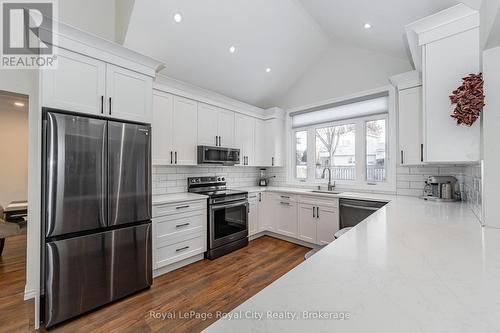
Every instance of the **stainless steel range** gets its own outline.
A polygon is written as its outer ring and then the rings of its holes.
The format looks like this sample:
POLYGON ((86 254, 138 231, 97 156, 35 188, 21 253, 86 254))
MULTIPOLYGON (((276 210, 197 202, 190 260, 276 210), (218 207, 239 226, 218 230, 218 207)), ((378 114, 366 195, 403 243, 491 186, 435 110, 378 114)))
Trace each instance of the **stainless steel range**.
POLYGON ((215 176, 210 177, 196 177, 188 178, 188 192, 203 194, 209 196, 208 203, 208 245, 206 255, 207 259, 214 259, 233 251, 246 246, 248 242, 248 192, 232 190, 227 189, 225 177, 215 176))

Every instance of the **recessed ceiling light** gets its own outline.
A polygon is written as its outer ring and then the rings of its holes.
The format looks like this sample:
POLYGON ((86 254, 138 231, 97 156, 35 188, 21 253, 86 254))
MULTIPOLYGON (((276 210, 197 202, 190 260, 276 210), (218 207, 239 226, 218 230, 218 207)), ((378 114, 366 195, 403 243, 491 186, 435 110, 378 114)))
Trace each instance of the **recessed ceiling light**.
POLYGON ((181 14, 179 13, 175 13, 173 17, 173 18, 176 23, 180 23, 181 22, 183 18, 181 14))
POLYGON ((20 107, 26 106, 25 105, 25 104, 21 102, 14 102, 14 105, 20 107))
POLYGON ((231 53, 235 53, 236 49, 235 46, 230 46, 229 49, 230 54, 231 53))
POLYGON ((372 27, 372 25, 371 24, 367 22, 368 23, 364 23, 363 27, 368 30, 369 29, 373 28, 372 27))
POLYGON ((271 68, 267 67, 269 68, 266 68, 266 73, 267 73, 271 72, 271 68))

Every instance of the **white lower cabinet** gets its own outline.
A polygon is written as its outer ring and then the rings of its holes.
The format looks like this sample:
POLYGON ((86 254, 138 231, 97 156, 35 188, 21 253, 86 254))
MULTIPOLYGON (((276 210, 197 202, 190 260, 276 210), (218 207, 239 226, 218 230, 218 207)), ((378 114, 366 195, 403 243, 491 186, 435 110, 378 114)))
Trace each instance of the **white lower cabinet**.
POLYGON ((207 203, 206 199, 155 205, 153 209, 153 268, 156 276, 180 267, 173 265, 197 255, 203 254, 207 248, 207 203))
POLYGON ((261 193, 249 193, 248 198, 249 205, 248 216, 248 235, 251 236, 259 232, 259 226, 260 208, 261 200, 260 202, 261 193))
POLYGON ((334 234, 339 230, 338 199, 332 199, 328 200, 324 199, 318 199, 307 197, 299 198, 300 202, 298 212, 298 239, 312 243, 322 245, 328 244, 334 240, 334 234))
POLYGON ((283 235, 296 238, 298 234, 297 204, 287 196, 279 195, 274 199, 274 204, 273 211, 275 212, 276 232, 283 235))
POLYGON ((276 226, 274 206, 273 203, 273 194, 269 192, 261 192, 261 200, 259 210, 259 231, 275 231, 276 226))

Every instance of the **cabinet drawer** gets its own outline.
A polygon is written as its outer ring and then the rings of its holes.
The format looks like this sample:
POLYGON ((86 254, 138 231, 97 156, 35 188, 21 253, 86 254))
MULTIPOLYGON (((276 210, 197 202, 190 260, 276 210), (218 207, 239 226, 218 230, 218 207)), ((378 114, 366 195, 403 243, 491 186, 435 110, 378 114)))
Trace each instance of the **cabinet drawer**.
POLYGON ((287 202, 296 202, 297 200, 297 196, 292 194, 284 193, 272 193, 273 197, 277 200, 287 202))
POLYGON ((206 237, 201 236, 180 242, 170 245, 166 245, 157 247, 156 252, 155 265, 155 269, 171 264, 190 257, 199 254, 206 252, 206 237))
POLYGON ((330 198, 326 198, 314 196, 300 196, 299 201, 303 204, 307 204, 315 206, 326 206, 338 208, 339 204, 339 199, 334 197, 330 198))
POLYGON ((153 217, 158 217, 162 216, 182 213, 199 210, 206 210, 207 206, 207 202, 205 199, 203 200, 185 202, 171 203, 169 204, 157 205, 153 207, 153 217))
POLYGON ((180 214, 169 215, 154 219, 155 227, 156 244, 162 244, 166 242, 174 243, 174 242, 183 240, 195 233, 204 232, 206 229, 207 219, 205 210, 200 210, 198 211, 188 212, 180 214))

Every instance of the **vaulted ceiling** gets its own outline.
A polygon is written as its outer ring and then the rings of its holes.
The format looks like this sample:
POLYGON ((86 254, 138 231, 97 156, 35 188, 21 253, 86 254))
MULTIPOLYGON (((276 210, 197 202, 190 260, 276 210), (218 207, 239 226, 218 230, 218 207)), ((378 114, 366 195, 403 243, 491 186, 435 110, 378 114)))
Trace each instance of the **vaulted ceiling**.
MULTIPOLYGON (((409 61, 404 36, 404 25, 460 2, 455 0, 236 0, 136 0, 131 14, 124 45, 163 61, 167 65, 163 73, 169 76, 260 107, 269 107, 293 85, 323 53, 332 44, 349 44, 409 61), (177 12, 183 17, 180 23, 175 22, 174 16, 177 12), (371 23, 372 29, 364 29, 364 23, 371 23), (235 53, 228 52, 231 46, 235 47, 235 53)), ((478 10, 482 0, 461 0, 468 5, 478 10)))

